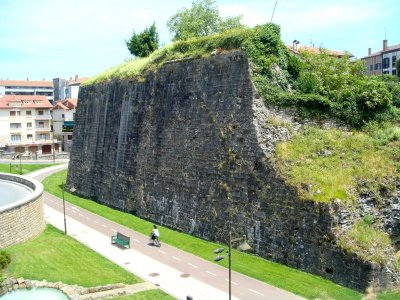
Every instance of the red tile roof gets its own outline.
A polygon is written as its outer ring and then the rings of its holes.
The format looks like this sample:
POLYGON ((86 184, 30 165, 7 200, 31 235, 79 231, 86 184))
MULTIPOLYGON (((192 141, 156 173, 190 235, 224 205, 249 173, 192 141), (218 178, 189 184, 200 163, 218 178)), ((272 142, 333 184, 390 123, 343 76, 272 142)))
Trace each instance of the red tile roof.
POLYGON ((42 87, 53 88, 53 82, 51 81, 36 81, 24 80, 26 81, 20 80, 0 80, 0 86, 11 86, 15 87, 19 86, 28 87, 42 87))
POLYGON ((52 108, 51 104, 48 100, 46 96, 42 96, 22 95, 6 95, 0 98, 0 109, 1 109, 8 108, 6 109, 15 108, 52 108), (10 107, 10 102, 16 102, 16 105, 11 105, 10 107))
POLYGON ((73 98, 67 98, 69 99, 62 100, 57 102, 52 109, 52 110, 57 109, 69 110, 76 109, 77 105, 77 99, 73 98))
POLYGON ((342 57, 347 54, 351 57, 352 57, 352 55, 348 53, 338 51, 330 50, 318 47, 310 47, 301 45, 296 49, 295 49, 291 46, 287 46, 289 50, 295 54, 299 54, 302 51, 311 53, 316 54, 320 54, 324 51, 329 55, 331 56, 342 57))

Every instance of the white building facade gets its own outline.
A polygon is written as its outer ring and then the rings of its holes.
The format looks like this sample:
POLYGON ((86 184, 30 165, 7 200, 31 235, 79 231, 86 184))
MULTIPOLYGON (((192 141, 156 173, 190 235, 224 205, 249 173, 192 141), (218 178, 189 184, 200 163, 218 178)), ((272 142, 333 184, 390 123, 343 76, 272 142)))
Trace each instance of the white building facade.
POLYGON ((70 152, 72 144, 72 137, 74 125, 74 119, 76 111, 77 103, 77 99, 66 99, 57 102, 51 111, 52 113, 53 123, 54 137, 61 141, 61 147, 62 151, 70 152))
POLYGON ((28 80, 24 81, 20 80, 0 80, 0 97, 6 95, 13 95, 36 96, 45 96, 52 104, 54 99, 53 81, 32 81, 28 80))
POLYGON ((59 151, 61 145, 58 141, 53 139, 52 124, 52 118, 50 112, 52 106, 46 96, 18 95, 7 95, 0 98, 0 148, 3 152, 16 153, 22 153, 33 156, 37 155, 48 154, 59 151))

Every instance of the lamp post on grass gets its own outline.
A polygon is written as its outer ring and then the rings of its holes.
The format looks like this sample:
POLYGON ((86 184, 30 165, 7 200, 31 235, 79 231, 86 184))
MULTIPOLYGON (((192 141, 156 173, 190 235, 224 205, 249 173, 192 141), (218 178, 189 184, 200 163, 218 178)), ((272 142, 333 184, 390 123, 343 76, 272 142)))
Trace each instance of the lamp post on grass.
MULTIPOLYGON (((231 280, 231 274, 232 254, 231 250, 232 246, 232 243, 242 241, 240 245, 236 248, 241 251, 246 251, 251 249, 251 246, 247 243, 246 239, 246 235, 240 236, 242 237, 232 238, 231 232, 229 232, 229 239, 228 250, 225 255, 219 255, 214 258, 214 261, 219 261, 225 258, 226 257, 228 257, 229 280, 229 300, 231 300, 231 280)), ((224 252, 226 250, 223 248, 218 248, 220 249, 216 249, 213 251, 216 255, 217 254, 224 252)))
MULTIPOLYGON (((66 217, 65 200, 65 184, 66 186, 65 182, 63 182, 62 187, 62 193, 63 207, 64 223, 64 234, 67 235, 66 217)), ((73 186, 70 190, 73 194, 76 190, 73 186)))

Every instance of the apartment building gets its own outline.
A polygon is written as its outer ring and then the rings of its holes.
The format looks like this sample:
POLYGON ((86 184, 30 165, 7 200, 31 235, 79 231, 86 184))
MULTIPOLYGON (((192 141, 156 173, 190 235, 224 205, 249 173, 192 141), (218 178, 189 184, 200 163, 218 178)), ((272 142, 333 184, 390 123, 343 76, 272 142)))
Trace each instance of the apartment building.
POLYGON ((73 99, 77 99, 78 97, 80 85, 84 82, 90 78, 88 77, 80 77, 77 75, 75 75, 74 80, 72 77, 68 80, 61 78, 57 78, 53 79, 54 93, 56 103, 58 101, 72 98, 73 99))
POLYGON ((361 58, 365 63, 366 67, 366 75, 370 76, 374 75, 378 75, 387 74, 396 75, 396 62, 400 57, 400 44, 392 46, 388 46, 388 42, 385 38, 382 45, 382 50, 372 53, 371 48, 368 49, 368 56, 361 58))
POLYGON ((60 143, 53 139, 52 126, 51 127, 52 118, 50 112, 52 106, 46 96, 42 95, 6 95, 0 98, 0 149, 6 152, 19 153, 23 153, 32 155, 49 154, 60 150, 60 143))
POLYGON ((52 81, 32 81, 28 80, 0 80, 0 97, 4 95, 13 95, 36 96, 45 96, 50 103, 53 103, 54 98, 53 83, 52 81))
POLYGON ((77 99, 66 99, 57 102, 51 110, 53 121, 54 138, 56 138, 61 141, 61 147, 62 151, 70 152, 72 144, 72 137, 74 125, 74 119, 76 111, 77 103, 77 99))

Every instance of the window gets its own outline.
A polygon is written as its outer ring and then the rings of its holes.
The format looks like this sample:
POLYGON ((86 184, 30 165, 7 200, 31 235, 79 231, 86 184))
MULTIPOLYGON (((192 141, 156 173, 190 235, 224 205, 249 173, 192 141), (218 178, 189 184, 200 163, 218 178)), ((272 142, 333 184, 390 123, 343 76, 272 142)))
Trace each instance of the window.
POLYGON ((46 123, 43 122, 38 122, 38 124, 37 128, 44 128, 44 124, 46 123))
POLYGON ((43 110, 39 110, 38 113, 38 115, 44 115, 44 111, 43 110))
POLYGON ((21 135, 11 135, 11 141, 15 143, 17 143, 21 142, 21 135))
POLYGON ((27 140, 30 141, 32 141, 33 137, 32 134, 28 134, 27 136, 27 140))
POLYGON ((378 68, 378 64, 376 63, 374 67, 374 70, 377 70, 378 68))
POLYGON ((10 111, 10 116, 15 117, 16 116, 20 116, 20 111, 10 111))
POLYGON ((30 111, 26 111, 26 116, 31 116, 32 114, 32 112, 30 111))
POLYGON ((62 118, 64 118, 64 114, 62 114, 62 118))
POLYGON ((370 71, 373 71, 373 64, 371 64, 370 67, 370 71))
POLYGON ((389 68, 390 62, 390 61, 389 57, 387 57, 383 59, 383 66, 384 70, 385 68, 389 68))
POLYGON ((28 129, 32 128, 32 123, 30 122, 29 121, 26 125, 26 126, 28 129))
POLYGON ((68 140, 72 140, 72 135, 68 135, 67 138, 68 140))
POLYGON ((45 135, 47 134, 40 134, 39 137, 41 141, 45 141, 47 136, 45 135))
POLYGON ((21 128, 21 123, 10 123, 10 129, 16 129, 21 128))
POLYGON ((392 71, 392 75, 396 75, 396 69, 395 69, 393 70, 392 71))
POLYGON ((396 66, 396 61, 397 57, 396 56, 392 56, 392 67, 395 68, 396 66))

